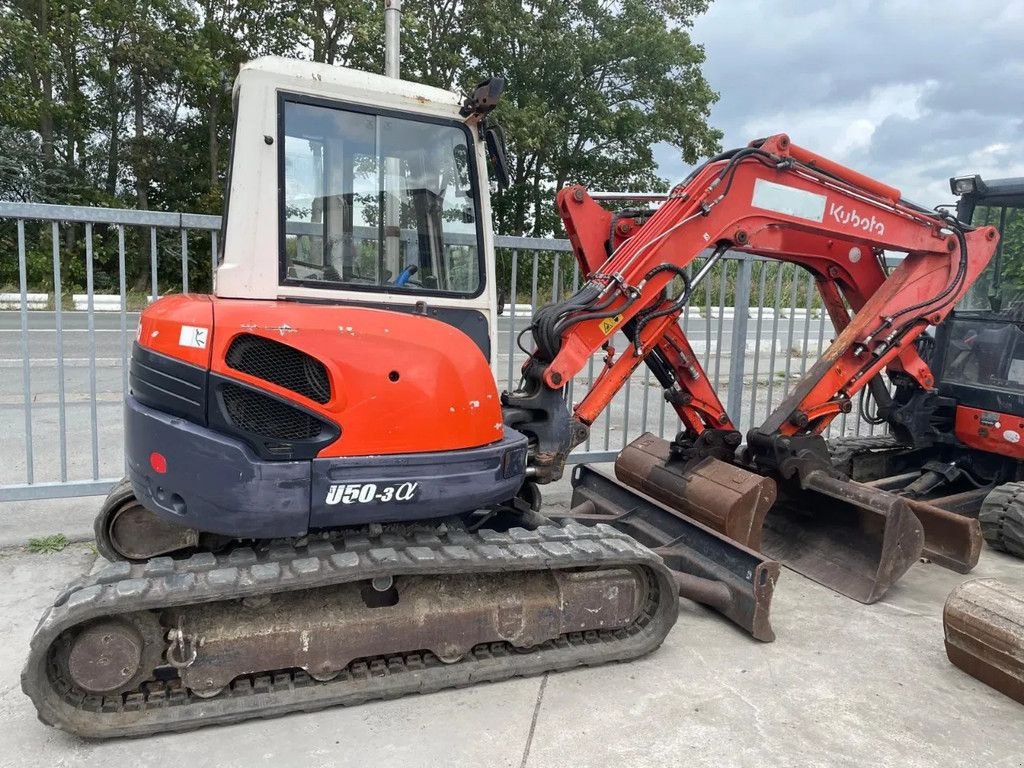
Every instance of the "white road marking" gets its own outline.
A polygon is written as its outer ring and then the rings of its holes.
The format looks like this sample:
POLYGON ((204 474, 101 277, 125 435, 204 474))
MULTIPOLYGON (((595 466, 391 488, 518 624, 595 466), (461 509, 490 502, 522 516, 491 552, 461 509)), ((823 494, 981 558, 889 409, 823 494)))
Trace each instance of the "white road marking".
MULTIPOLYGON (((118 357, 98 357, 94 359, 98 365, 120 364, 122 358, 118 357)), ((63 360, 65 364, 72 363, 89 363, 90 357, 65 357, 63 360)), ((58 358, 45 358, 29 357, 31 363, 56 364, 58 358)), ((15 358, 0 358, 0 364, 23 364, 23 357, 15 358)))
MULTIPOLYGON (((57 358, 30 358, 30 369, 44 369, 57 367, 57 358)), ((84 369, 89 367, 89 358, 67 358, 63 359, 64 369, 84 369)), ((104 369, 121 368, 121 357, 115 358, 96 358, 96 369, 104 369)), ((0 369, 23 369, 23 358, 0 358, 0 369)))

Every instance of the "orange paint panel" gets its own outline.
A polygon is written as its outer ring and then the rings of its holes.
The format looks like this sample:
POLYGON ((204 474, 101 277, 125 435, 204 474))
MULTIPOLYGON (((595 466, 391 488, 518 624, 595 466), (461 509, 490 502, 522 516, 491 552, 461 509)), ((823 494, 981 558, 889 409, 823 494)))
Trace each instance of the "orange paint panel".
POLYGON ((957 406, 954 431, 957 438, 970 447, 990 453, 1024 460, 1024 420, 1017 416, 963 406, 957 406))
POLYGON ((140 317, 137 340, 140 345, 148 349, 203 368, 209 368, 213 323, 213 304, 210 296, 185 294, 163 297, 147 307, 140 317))
POLYGON ((499 394, 487 360, 469 337, 451 325, 420 315, 361 307, 283 302, 215 299, 216 332, 213 337, 211 371, 247 382, 322 414, 342 428, 341 437, 318 454, 327 457, 455 450, 489 444, 501 439, 504 432, 499 394), (233 339, 241 332, 261 336, 296 348, 320 360, 327 369, 333 395, 327 404, 319 404, 286 389, 228 367, 224 358, 233 339))

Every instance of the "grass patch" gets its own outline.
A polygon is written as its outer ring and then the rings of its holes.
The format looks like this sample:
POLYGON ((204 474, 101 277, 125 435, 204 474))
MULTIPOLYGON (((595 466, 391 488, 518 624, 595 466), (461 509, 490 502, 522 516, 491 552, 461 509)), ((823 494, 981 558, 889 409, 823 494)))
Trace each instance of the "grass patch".
POLYGON ((61 551, 67 547, 69 543, 67 538, 62 534, 56 534, 48 536, 29 539, 29 551, 38 554, 47 554, 61 551))

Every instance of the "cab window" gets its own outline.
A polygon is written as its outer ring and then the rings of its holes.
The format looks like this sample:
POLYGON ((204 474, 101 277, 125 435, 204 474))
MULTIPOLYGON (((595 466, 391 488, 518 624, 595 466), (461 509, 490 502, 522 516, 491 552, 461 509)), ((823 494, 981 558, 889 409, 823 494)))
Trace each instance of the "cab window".
POLYGON ((281 144, 281 279, 283 283, 387 292, 411 292, 475 296, 483 291, 479 216, 472 155, 467 129, 460 124, 394 116, 282 97, 283 140, 281 144))

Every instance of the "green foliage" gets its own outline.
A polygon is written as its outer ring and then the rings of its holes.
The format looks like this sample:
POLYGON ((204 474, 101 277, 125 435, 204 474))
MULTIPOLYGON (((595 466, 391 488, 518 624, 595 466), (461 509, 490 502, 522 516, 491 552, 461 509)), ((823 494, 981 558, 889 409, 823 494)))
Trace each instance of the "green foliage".
POLYGON ((717 98, 699 71, 704 51, 690 40, 687 28, 693 16, 705 10, 707 3, 664 0, 534 0, 483 0, 467 5, 465 12, 471 63, 460 81, 465 88, 486 74, 501 73, 509 77, 509 88, 496 114, 508 133, 511 155, 512 186, 493 200, 497 230, 507 234, 547 235, 562 230, 552 203, 555 192, 570 182, 594 188, 640 191, 665 190, 669 184, 657 176, 651 146, 662 141, 675 146, 688 163, 717 150, 721 134, 706 125, 710 107, 717 98))
MULTIPOLYGON (((220 213, 232 126, 231 85, 241 63, 264 54, 283 55, 374 71, 383 67, 383 3, 379 0, 0 0, 0 199, 7 200, 220 213)), ((494 195, 495 231, 543 236, 562 233, 553 203, 555 192, 567 184, 640 191, 667 189, 668 181, 658 177, 651 146, 668 142, 688 163, 717 150, 720 134, 706 124, 715 95, 701 74, 703 51, 688 36, 693 17, 707 9, 707 0, 405 0, 402 18, 402 77, 446 88, 469 88, 485 76, 503 73, 510 82, 496 118, 505 126, 511 149, 512 188, 494 195)), ((28 282, 34 289, 53 288, 50 225, 26 225, 28 282)), ((97 290, 118 290, 117 228, 94 227, 94 277, 97 290)), ((64 291, 85 288, 87 258, 81 229, 60 226, 64 291)), ((148 290, 150 253, 148 232, 126 230, 127 290, 148 290)), ((189 242, 190 288, 210 289, 210 242, 189 242)), ((160 234, 157 250, 160 274, 179 274, 181 249, 175 233, 160 234)), ((17 252, 15 230, 1 225, 0 246, 5 254, 17 252)), ((17 263, 0 262, 0 283, 18 285, 17 263)), ((552 273, 540 277, 550 291, 552 273)))
MULTIPOLYGON (((6 198, 218 212, 231 122, 231 84, 241 62, 261 55, 280 54, 376 71, 383 66, 383 12, 380 0, 0 0, 0 190, 6 198)), ((720 134, 706 126, 708 111, 716 96, 700 74, 703 51, 688 38, 691 19, 707 7, 702 0, 408 0, 403 12, 402 77, 445 87, 468 87, 485 75, 504 73, 511 82, 499 115, 506 124, 513 148, 514 186, 500 201, 498 217, 505 231, 548 233, 556 229, 551 203, 554 191, 569 182, 643 189, 665 187, 656 174, 650 145, 668 141, 689 161, 715 150, 720 134)))
POLYGON ((966 308, 988 310, 992 306, 991 301, 998 292, 1001 309, 1019 308, 1024 300, 1024 208, 979 205, 974 212, 971 223, 977 226, 994 225, 1000 232, 1000 241, 997 251, 989 265, 968 293, 961 305, 966 308), (996 280, 996 271, 1000 274, 996 280))
POLYGON ((62 534, 56 534, 37 538, 30 538, 29 543, 29 550, 34 553, 39 554, 48 554, 62 551, 68 546, 69 542, 67 538, 62 534))

